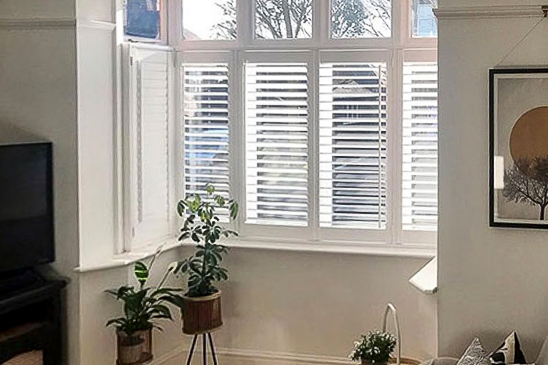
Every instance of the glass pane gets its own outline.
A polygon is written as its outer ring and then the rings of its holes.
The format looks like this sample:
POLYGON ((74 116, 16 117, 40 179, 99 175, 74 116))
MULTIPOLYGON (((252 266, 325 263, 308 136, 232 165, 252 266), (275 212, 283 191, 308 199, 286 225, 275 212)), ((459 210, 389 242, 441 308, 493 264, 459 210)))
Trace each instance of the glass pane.
MULTIPOLYGON (((212 184, 216 188, 216 193, 228 199, 230 190, 229 177, 229 103, 230 99, 229 86, 228 64, 183 64, 183 96, 184 148, 184 167, 185 191, 186 197, 199 193, 203 197, 207 196, 206 188, 207 184, 212 184)), ((228 222, 228 209, 216 209, 223 222, 228 222)))
POLYGON ((246 67, 246 166, 246 223, 299 226, 308 225, 308 150, 309 86, 307 65, 298 63, 248 63, 246 67))
POLYGON ((387 220, 387 71, 385 63, 322 63, 320 69, 320 227, 362 228, 369 229, 385 229, 387 220))
POLYGON ((150 39, 159 39, 160 37, 161 12, 162 0, 124 0, 125 18, 125 23, 124 30, 126 36, 150 39))
POLYGON ((183 38, 186 40, 231 40, 236 39, 237 32, 236 9, 236 0, 183 0, 183 38))
POLYGON ((332 38, 378 38, 391 37, 391 0, 332 0, 331 9, 332 13, 331 28, 331 34, 332 38))
POLYGON ((402 229, 407 230, 436 231, 438 222, 438 128, 438 90, 437 63, 423 63, 405 62, 403 72, 403 126, 402 203, 402 229))
POLYGON ((437 0, 413 0, 413 7, 412 11, 413 15, 413 37, 437 37, 437 20, 432 10, 437 7, 437 0))
POLYGON ((312 34, 312 0, 255 0, 255 29, 256 38, 261 39, 282 39, 305 38, 310 38, 312 34))

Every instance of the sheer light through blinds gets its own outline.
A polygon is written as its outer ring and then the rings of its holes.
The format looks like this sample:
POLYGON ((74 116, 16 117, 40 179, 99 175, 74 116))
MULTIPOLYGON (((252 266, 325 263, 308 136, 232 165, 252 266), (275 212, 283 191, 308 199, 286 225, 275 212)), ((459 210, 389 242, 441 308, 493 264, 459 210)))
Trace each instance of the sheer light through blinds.
MULTIPOLYGON (((228 64, 184 64, 183 69, 183 97, 184 133, 185 191, 187 196, 194 194, 207 195, 205 188, 208 183, 213 184, 218 194, 228 197, 230 188, 229 181, 229 101, 228 64)), ((219 212, 226 216, 227 212, 219 212)))
POLYGON ((438 156, 438 142, 437 138, 438 124, 438 104, 437 63, 404 63, 403 99, 403 180, 402 221, 404 230, 437 230, 437 198, 438 176, 437 172, 438 156))
POLYGON ((320 66, 320 227, 341 227, 375 229, 386 229, 386 195, 387 189, 386 166, 387 70, 385 64, 355 63, 337 64, 325 63, 320 66))
POLYGON ((272 63, 247 63, 246 69, 246 215, 247 223, 278 224, 304 226, 308 221, 308 107, 308 69, 306 64, 272 63))

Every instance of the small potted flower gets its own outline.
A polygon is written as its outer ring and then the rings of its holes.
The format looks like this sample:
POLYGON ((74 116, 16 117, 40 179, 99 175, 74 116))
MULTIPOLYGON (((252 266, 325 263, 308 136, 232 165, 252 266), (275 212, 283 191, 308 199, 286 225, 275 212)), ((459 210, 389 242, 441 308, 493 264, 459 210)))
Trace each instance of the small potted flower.
POLYGON ((397 341, 395 337, 389 333, 377 331, 375 332, 369 332, 365 335, 362 335, 360 339, 354 342, 354 349, 349 356, 351 360, 360 361, 362 365, 369 365, 373 364, 378 365, 387 365, 391 355, 395 348, 397 341))

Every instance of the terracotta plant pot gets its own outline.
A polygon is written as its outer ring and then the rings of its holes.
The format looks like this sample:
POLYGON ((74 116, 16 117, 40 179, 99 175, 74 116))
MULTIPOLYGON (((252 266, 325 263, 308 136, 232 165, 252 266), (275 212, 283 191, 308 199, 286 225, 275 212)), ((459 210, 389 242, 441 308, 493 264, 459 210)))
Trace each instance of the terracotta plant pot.
POLYGON ((220 291, 212 295, 204 297, 193 297, 183 296, 183 306, 182 310, 183 324, 183 333, 191 335, 201 334, 210 332, 222 326, 221 295, 221 291, 220 291))
POLYGON ((128 336, 125 332, 117 331, 118 364, 131 364, 138 363, 143 357, 143 346, 144 340, 142 336, 136 333, 130 336, 128 336))

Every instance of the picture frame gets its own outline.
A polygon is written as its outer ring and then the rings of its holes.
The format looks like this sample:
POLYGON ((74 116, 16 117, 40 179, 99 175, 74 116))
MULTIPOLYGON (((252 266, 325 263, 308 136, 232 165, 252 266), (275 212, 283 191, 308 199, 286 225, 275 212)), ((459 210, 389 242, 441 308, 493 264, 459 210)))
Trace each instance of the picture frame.
POLYGON ((489 223, 490 227, 548 229, 548 68, 505 68, 489 70, 489 223))

